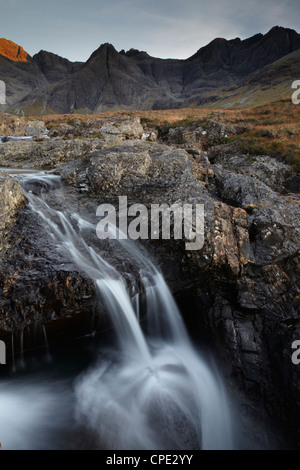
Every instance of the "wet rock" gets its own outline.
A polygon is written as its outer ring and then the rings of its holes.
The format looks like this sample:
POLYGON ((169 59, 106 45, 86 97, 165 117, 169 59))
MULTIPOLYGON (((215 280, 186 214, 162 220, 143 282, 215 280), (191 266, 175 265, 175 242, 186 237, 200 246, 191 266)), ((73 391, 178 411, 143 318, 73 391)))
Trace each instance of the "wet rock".
POLYGON ((117 204, 117 195, 127 195, 130 203, 138 202, 150 207, 151 203, 167 203, 180 202, 205 204, 205 241, 201 250, 187 252, 183 240, 147 240, 143 242, 151 256, 161 268, 178 299, 190 299, 182 302, 183 306, 193 300, 193 308, 183 312, 194 333, 197 323, 199 331, 208 331, 210 336, 229 365, 229 373, 247 393, 257 410, 262 406, 296 443, 300 409, 294 398, 299 387, 299 373, 291 361, 291 343, 300 335, 298 318, 300 290, 296 280, 299 276, 300 222, 300 206, 275 188, 281 189, 281 175, 286 169, 286 165, 278 164, 267 157, 256 157, 249 166, 245 156, 234 156, 229 161, 221 159, 212 165, 203 154, 197 161, 183 149, 170 148, 163 145, 131 141, 109 149, 103 149, 87 154, 84 162, 71 162, 59 167, 58 172, 79 191, 80 185, 85 184, 86 192, 94 201, 94 210, 98 201, 117 204), (272 170, 268 179, 268 170, 272 170))
POLYGON ((18 142, 25 141, 30 142, 28 141, 33 141, 33 137, 31 136, 5 136, 1 138, 2 143, 13 142, 18 142))
MULTIPOLYGON (((95 291, 93 281, 77 270, 70 260, 64 257, 63 253, 57 251, 57 247, 49 235, 45 226, 38 216, 26 207, 18 213, 10 232, 10 237, 5 251, 1 257, 0 284, 0 334, 2 338, 7 339, 8 349, 10 348, 10 340, 11 334, 25 329, 28 333, 25 348, 36 347, 35 330, 45 324, 50 335, 51 341, 56 341, 91 332, 93 327, 92 316, 95 291)), ((19 344, 15 344, 15 353, 18 352, 19 344)), ((16 180, 12 181, 17 184, 16 180)))

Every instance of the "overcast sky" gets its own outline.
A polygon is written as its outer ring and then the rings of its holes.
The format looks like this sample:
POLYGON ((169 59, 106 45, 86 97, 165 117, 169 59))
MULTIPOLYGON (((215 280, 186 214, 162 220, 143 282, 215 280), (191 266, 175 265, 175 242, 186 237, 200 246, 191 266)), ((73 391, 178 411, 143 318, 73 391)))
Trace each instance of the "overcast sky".
POLYGON ((164 58, 187 58, 194 54, 198 49, 217 37, 229 39, 237 37, 243 39, 260 32, 265 33, 273 26, 278 25, 294 29, 299 32, 300 0, 134 0, 0 0, 0 36, 11 40, 20 45, 32 56, 42 49, 53 52, 74 61, 76 60, 85 61, 102 44, 106 42, 112 43, 117 50, 134 48, 148 52, 152 56, 164 58))

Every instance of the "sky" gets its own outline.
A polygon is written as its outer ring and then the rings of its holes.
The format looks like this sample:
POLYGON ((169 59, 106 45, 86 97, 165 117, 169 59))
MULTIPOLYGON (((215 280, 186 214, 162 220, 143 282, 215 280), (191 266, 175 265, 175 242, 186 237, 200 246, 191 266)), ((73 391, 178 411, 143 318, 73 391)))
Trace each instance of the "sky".
POLYGON ((231 39, 238 37, 244 39, 260 32, 265 34, 275 25, 291 28, 299 32, 300 6, 299 0, 159 0, 0 0, 0 36, 9 39, 23 47, 31 56, 43 49, 60 55, 74 61, 86 61, 93 52, 103 43, 111 43, 118 51, 133 48, 144 51, 153 57, 185 59, 189 57, 216 37, 231 39))

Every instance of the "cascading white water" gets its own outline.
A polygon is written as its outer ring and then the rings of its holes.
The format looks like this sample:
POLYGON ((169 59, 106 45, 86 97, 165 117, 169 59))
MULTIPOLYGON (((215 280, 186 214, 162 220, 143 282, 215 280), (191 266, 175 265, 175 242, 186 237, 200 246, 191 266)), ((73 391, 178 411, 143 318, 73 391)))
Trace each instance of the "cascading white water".
POLYGON ((95 232, 95 225, 68 210, 60 210, 64 207, 63 190, 58 176, 41 174, 34 176, 18 176, 33 210, 42 218, 56 244, 80 269, 93 279, 99 296, 111 318, 118 341, 118 349, 107 350, 98 362, 75 380, 75 412, 77 420, 93 430, 102 448, 111 449, 234 449, 230 411, 224 387, 216 368, 211 365, 195 350, 189 338, 179 311, 163 277, 132 241, 122 240, 118 241, 140 267, 140 282, 144 287, 147 309, 147 315, 142 329, 138 319, 138 292, 131 299, 123 276, 86 241, 86 234, 95 232), (47 198, 49 187, 60 201, 60 209, 51 206, 47 198), (30 189, 35 183, 41 189, 37 192, 30 189))

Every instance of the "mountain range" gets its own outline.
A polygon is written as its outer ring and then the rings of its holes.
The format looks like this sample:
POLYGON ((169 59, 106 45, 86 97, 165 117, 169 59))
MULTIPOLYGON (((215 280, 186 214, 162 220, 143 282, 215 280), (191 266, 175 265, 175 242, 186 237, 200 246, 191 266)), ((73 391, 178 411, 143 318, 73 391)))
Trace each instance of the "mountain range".
POLYGON ((86 62, 72 62, 55 54, 42 50, 32 57, 21 47, 6 39, 0 39, 0 79, 6 83, 6 105, 2 105, 1 111, 28 115, 58 113, 91 113, 109 110, 152 109, 167 109, 205 106, 230 108, 235 107, 250 106, 286 95, 291 88, 291 83, 300 77, 300 34, 291 29, 275 26, 265 35, 259 33, 245 40, 238 38, 228 40, 218 37, 186 60, 172 59, 162 59, 151 57, 145 52, 134 49, 117 51, 110 43, 103 44, 92 54, 86 62))

